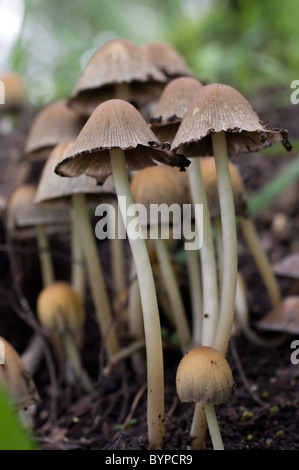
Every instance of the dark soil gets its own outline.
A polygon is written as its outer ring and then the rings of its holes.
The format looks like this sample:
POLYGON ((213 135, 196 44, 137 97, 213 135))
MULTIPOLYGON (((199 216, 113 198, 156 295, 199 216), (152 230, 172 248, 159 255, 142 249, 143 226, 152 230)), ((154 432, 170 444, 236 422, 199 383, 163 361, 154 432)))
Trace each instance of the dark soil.
MULTIPOLYGON (((105 357, 95 321, 91 296, 87 287, 85 339, 82 355, 85 367, 94 381, 94 392, 83 394, 79 387, 67 383, 56 363, 51 345, 48 341, 48 354, 34 377, 42 401, 33 414, 33 432, 41 449, 54 450, 148 450, 146 418, 146 380, 135 375, 130 359, 125 360, 120 369, 112 368, 110 374, 104 375, 105 357)), ((299 365, 293 365, 290 361, 292 336, 279 347, 269 349, 254 345, 237 328, 231 340, 227 357, 232 369, 236 387, 232 402, 215 407, 225 448, 229 450, 299 450, 298 425, 299 421, 298 392, 299 365)), ((25 109, 18 115, 17 128, 9 134, 1 136, 0 159, 0 179, 2 214, 0 265, 1 274, 0 295, 0 335, 9 340, 21 354, 37 326, 35 314, 36 298, 42 286, 35 240, 10 243, 5 234, 5 207, 9 194, 23 181, 36 181, 41 167, 29 165, 24 158, 24 142, 33 117, 38 110, 25 109)), ((264 247, 273 264, 288 254, 299 250, 299 216, 298 211, 299 195, 298 180, 270 205, 254 218, 264 247), (280 214, 284 214, 282 227, 274 222, 280 214)), ((176 369, 181 357, 179 349, 172 340, 171 329, 162 313, 161 322, 169 334, 164 338, 166 427, 165 450, 186 450, 190 441, 189 434, 194 405, 179 402, 175 387, 176 369)), ((259 190, 293 160, 295 152, 288 153, 281 146, 281 155, 272 157, 250 154, 236 160, 249 192, 259 190)), ((266 292, 245 244, 239 236, 239 268, 247 283, 249 308, 253 324, 269 310, 270 304, 266 292)), ((58 279, 69 280, 70 264, 69 233, 51 236, 50 240, 58 279)), ((299 120, 296 106, 277 111, 270 123, 288 129, 291 142, 298 138, 299 120)), ((109 268, 109 245, 106 241, 98 243, 99 252, 106 274, 106 282, 111 299, 113 293, 109 268)), ((299 294, 299 287, 296 281, 280 277, 279 281, 283 295, 299 294)), ((179 278, 188 313, 190 309, 186 269, 179 264, 179 278)), ((119 314, 117 318, 120 337, 123 347, 131 342, 124 321, 119 314)), ((211 449, 211 442, 207 438, 206 449, 211 449)))

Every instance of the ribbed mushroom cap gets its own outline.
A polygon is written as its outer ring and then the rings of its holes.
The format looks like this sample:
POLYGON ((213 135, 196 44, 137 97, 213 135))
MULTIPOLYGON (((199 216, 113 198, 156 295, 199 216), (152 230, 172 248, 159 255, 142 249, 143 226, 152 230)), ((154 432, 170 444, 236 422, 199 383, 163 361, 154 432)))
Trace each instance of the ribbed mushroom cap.
POLYGON ((78 295, 72 287, 67 282, 57 281, 43 289, 40 293, 37 300, 37 315, 41 325, 52 333, 61 334, 66 331, 71 332, 74 336, 80 338, 85 319, 85 311, 78 295))
POLYGON ((22 239, 36 236, 36 226, 40 224, 45 226, 48 233, 54 233, 58 231, 63 227, 68 226, 69 222, 69 212, 64 210, 50 209, 46 209, 36 206, 34 202, 37 188, 35 184, 24 184, 26 185, 19 186, 12 194, 8 201, 6 217, 6 223, 7 229, 14 238, 22 239))
POLYGON ((155 63, 159 69, 163 71, 168 77, 173 78, 180 76, 187 75, 191 76, 194 75, 187 63, 185 58, 177 49, 170 45, 166 43, 158 41, 153 41, 155 42, 150 42, 142 46, 141 50, 145 52, 153 63, 155 63))
POLYGON ((234 383, 231 369, 225 357, 218 351, 212 347, 204 346, 200 346, 192 349, 184 355, 179 364, 176 376, 176 387, 179 398, 182 402, 200 402, 204 404, 210 403, 216 405, 230 401, 233 395, 234 389, 234 383))
POLYGON ((195 96, 203 85, 201 83, 198 79, 191 77, 184 76, 171 80, 165 87, 158 101, 155 109, 150 121, 151 127, 153 131, 162 142, 172 141, 189 106, 195 96))
POLYGON ((226 131, 228 153, 231 156, 240 152, 257 151, 274 143, 281 142, 287 150, 291 150, 291 145, 288 140, 288 134, 287 130, 273 128, 262 122, 247 100, 236 90, 228 85, 218 84, 211 84, 202 87, 197 94, 190 105, 183 119, 176 135, 172 143, 172 151, 180 153, 190 157, 195 156, 200 156, 213 155, 211 139, 211 134, 226 131))
MULTIPOLYGON (((210 214, 211 217, 220 217, 220 208, 217 177, 216 167, 214 157, 207 157, 200 160, 200 164, 205 185, 210 214)), ((236 215, 244 217, 248 217, 249 213, 246 189, 237 167, 233 163, 229 161, 229 169, 232 186, 236 215)))
POLYGON ((60 142, 76 138, 85 122, 73 109, 69 108, 64 100, 59 100, 61 101, 54 102, 46 106, 38 113, 33 122, 28 135, 25 146, 25 155, 29 161, 38 161, 45 160, 53 148, 60 142))
POLYGON ((70 195, 81 193, 88 195, 95 195, 94 201, 99 204, 101 195, 106 199, 115 197, 115 189, 112 177, 108 178, 102 186, 97 184, 95 179, 83 174, 78 177, 70 178, 63 178, 54 172, 56 165, 63 159, 74 144, 74 140, 63 142, 54 147, 47 160, 44 166, 37 189, 36 195, 34 201, 37 204, 42 204, 44 206, 68 206, 70 205, 70 195))
POLYGON ((267 331, 284 332, 292 335, 299 334, 299 296, 289 296, 285 298, 272 310, 263 318, 260 321, 256 322, 256 326, 261 329, 267 331))
POLYGON ((0 382, 11 398, 16 407, 20 409, 24 409, 30 405, 40 403, 40 398, 34 382, 30 374, 26 369, 18 353, 12 345, 4 338, 0 336, 1 357, 3 352, 5 354, 0 363, 0 382))
POLYGON ((66 156, 56 167, 55 172, 62 176, 78 176, 84 173, 97 179, 101 184, 111 173, 111 169, 109 149, 122 149, 125 153, 127 168, 132 171, 155 165, 157 161, 184 169, 190 163, 186 158, 179 155, 176 156, 164 150, 162 145, 135 107, 124 100, 112 99, 100 104, 92 114, 76 139, 74 144, 66 156))
POLYGON ((24 83, 20 75, 14 72, 10 72, 1 76, 0 79, 2 83, 4 94, 5 103, 0 106, 0 112, 3 110, 18 108, 23 105, 27 103, 27 94, 25 88, 24 83))
POLYGON ((106 43, 95 52, 87 64, 72 93, 69 100, 69 104, 80 113, 89 117, 96 107, 104 101, 118 97, 116 94, 116 84, 125 84, 129 86, 130 94, 130 100, 140 106, 146 104, 159 96, 164 85, 168 79, 163 73, 148 57, 142 50, 130 41, 122 39, 114 39, 106 43))
POLYGON ((131 190, 134 202, 138 204, 142 204, 146 210, 146 216, 144 220, 142 211, 139 215, 139 219, 142 226, 149 226, 153 223, 166 223, 175 224, 181 222, 180 211, 170 211, 172 204, 178 204, 180 209, 183 204, 187 204, 190 200, 189 198, 188 187, 184 187, 181 180, 181 172, 176 168, 163 165, 159 165, 146 168, 137 172, 132 176, 131 183, 131 190), (159 221, 150 219, 151 214, 154 216, 156 212, 151 210, 151 205, 155 205, 159 206, 165 204, 163 211, 163 205, 159 214, 159 221), (178 215, 179 220, 175 219, 178 215))

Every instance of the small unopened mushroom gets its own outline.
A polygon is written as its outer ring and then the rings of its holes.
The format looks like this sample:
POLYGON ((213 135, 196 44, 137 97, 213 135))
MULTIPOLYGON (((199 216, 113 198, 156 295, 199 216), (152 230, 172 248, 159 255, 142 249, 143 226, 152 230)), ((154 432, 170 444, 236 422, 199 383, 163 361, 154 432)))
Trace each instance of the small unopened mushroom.
POLYGON ((58 281, 40 291, 37 301, 37 315, 41 324, 52 336, 53 340, 59 347, 61 345, 65 355, 68 360, 76 377, 81 383, 84 390, 88 392, 93 388, 91 380, 83 367, 79 351, 82 345, 84 324, 85 320, 85 312, 79 297, 72 287, 66 282, 58 281))
POLYGON ((0 384, 7 393, 13 406, 16 407, 25 426, 30 424, 28 420, 29 416, 26 415, 26 411, 30 411, 31 405, 38 405, 40 402, 40 397, 33 379, 31 375, 26 368, 18 352, 10 342, 4 338, 0 336, 1 357, 0 366, 0 384))
MULTIPOLYGON (((179 398, 182 402, 189 402, 202 403, 205 411, 208 426, 214 449, 220 450, 223 449, 223 445, 217 420, 215 413, 214 406, 220 404, 229 402, 232 398, 234 390, 234 385, 232 371, 225 357, 217 350, 209 346, 200 346, 192 349, 187 353, 183 357, 179 364, 176 375, 176 387, 179 398)), ((191 432, 194 442, 191 447, 196 448, 196 436, 201 431, 197 428, 194 422, 191 432)))

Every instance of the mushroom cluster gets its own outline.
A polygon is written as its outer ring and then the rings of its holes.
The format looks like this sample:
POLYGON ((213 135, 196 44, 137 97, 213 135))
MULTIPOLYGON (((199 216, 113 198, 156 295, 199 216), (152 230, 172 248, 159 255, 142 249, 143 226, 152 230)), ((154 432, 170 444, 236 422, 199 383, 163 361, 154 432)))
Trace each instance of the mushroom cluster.
MULTIPOLYGON (((204 447, 207 427, 215 450, 224 448, 214 406, 232 400, 234 387, 232 372, 226 357, 233 328, 239 310, 238 227, 258 268, 273 308, 277 308, 282 299, 277 278, 262 247, 254 222, 250 217, 245 186, 237 167, 231 163, 230 157, 240 154, 240 167, 245 154, 281 142, 287 151, 291 149, 287 130, 274 128, 263 122, 246 99, 231 86, 221 83, 203 84, 195 75, 179 52, 167 44, 155 42, 139 47, 125 39, 114 39, 102 45, 90 59, 70 94, 61 101, 50 103, 37 114, 28 133, 24 154, 31 170, 28 181, 11 196, 6 215, 7 231, 12 247, 29 236, 36 241, 41 264, 42 282, 36 301, 36 307, 34 341, 29 343, 23 357, 35 356, 34 363, 40 365, 47 343, 52 347, 59 371, 65 373, 63 384, 68 387, 78 380, 83 394, 96 393, 97 377, 84 368, 84 352, 88 346, 85 330, 86 317, 93 319, 98 328, 99 340, 97 347, 109 371, 120 361, 130 357, 132 370, 136 377, 146 376, 148 446, 152 451, 166 448, 165 436, 164 345, 162 335, 162 323, 177 334, 180 359, 175 383, 180 401, 195 402, 191 449, 204 447), (62 235, 70 261, 64 279, 56 276, 52 237, 62 235), (108 264, 103 264, 102 239, 104 226, 106 230, 108 264), (180 251, 184 251, 186 268, 183 274, 175 255, 180 251), (191 302, 185 303, 181 281, 184 274, 191 302), (70 366, 73 382, 68 380, 66 363, 70 366), (95 226, 99 213, 102 221, 95 226)), ((264 344, 262 321, 252 329, 245 298, 245 306, 239 319, 249 340, 264 344)), ((286 338, 278 332, 270 346, 286 338)))

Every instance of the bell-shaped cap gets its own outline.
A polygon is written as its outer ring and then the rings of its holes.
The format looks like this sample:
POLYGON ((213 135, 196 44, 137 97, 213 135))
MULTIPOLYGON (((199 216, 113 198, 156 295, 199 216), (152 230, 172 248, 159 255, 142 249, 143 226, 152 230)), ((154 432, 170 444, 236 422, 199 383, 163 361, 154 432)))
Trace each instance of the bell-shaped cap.
POLYGON ((161 70, 157 67, 141 49, 130 41, 123 39, 113 39, 100 47, 93 55, 85 67, 69 99, 69 104, 81 114, 89 117, 96 107, 104 101, 115 98, 120 98, 117 94, 117 86, 123 84, 128 86, 127 92, 129 92, 128 101, 135 103, 139 106, 146 104, 159 96, 165 84, 168 80, 161 70))
POLYGON ((30 373, 28 372, 23 363, 20 356, 12 344, 2 337, 0 337, 0 382, 11 398, 14 405, 20 409, 24 409, 33 404, 39 404, 40 398, 36 386, 30 373))
POLYGON ((242 152, 252 152, 257 151, 274 143, 281 142, 287 150, 291 150, 291 145, 288 140, 288 134, 287 130, 269 127, 271 126, 262 122, 257 114, 247 100, 236 90, 228 85, 220 84, 210 84, 202 87, 192 101, 184 117, 172 143, 172 151, 180 153, 190 157, 195 156, 202 156, 213 155, 211 135, 223 131, 226 133, 227 145, 229 157, 242 152))
POLYGON ((175 78, 181 76, 190 76, 194 75, 187 62, 184 56, 175 48, 169 44, 164 42, 158 41, 154 41, 146 44, 141 48, 148 56, 152 62, 156 64, 158 68, 164 72, 169 78, 175 78))
POLYGON ((293 335, 299 335, 299 296, 294 295, 286 297, 273 309, 264 317, 255 324, 260 329, 271 332, 282 332, 293 335))
POLYGON ((35 199, 37 188, 35 184, 24 184, 15 189, 8 201, 6 212, 6 227, 11 236, 17 239, 23 239, 36 236, 36 225, 44 225, 48 234, 60 231, 62 227, 65 227, 69 225, 69 211, 53 208, 49 209, 42 208, 37 206, 34 201, 35 199))
POLYGON ((180 176, 184 174, 178 170, 179 169, 164 165, 158 165, 153 167, 149 167, 134 173, 131 179, 131 191, 134 202, 143 206, 145 211, 139 213, 139 221, 143 227, 147 227, 153 224, 165 224, 174 225, 181 222, 182 206, 190 202, 189 189, 186 184, 187 176, 184 179, 180 176), (174 204, 176 206, 170 207, 174 204))
POLYGON ((45 160, 51 151, 58 143, 76 138, 85 122, 74 110, 67 106, 66 102, 63 99, 52 103, 42 108, 33 121, 25 145, 25 155, 30 162, 45 160))
POLYGON ((175 135, 184 116, 187 111, 190 104, 201 87, 203 86, 199 80, 193 77, 183 76, 171 80, 165 87, 158 101, 153 114, 150 120, 151 127, 153 131, 162 142, 172 142, 175 135))
POLYGON ((231 400, 234 392, 234 383, 231 369, 225 357, 217 349, 207 346, 195 347, 186 353, 181 360, 178 367, 176 377, 176 387, 179 398, 182 402, 200 402, 204 404, 218 404, 225 403, 231 400))
POLYGON ((95 178, 102 184, 111 173, 109 150, 114 149, 120 149, 124 151, 128 170, 134 171, 155 165, 156 161, 185 169, 190 163, 184 156, 174 155, 164 149, 139 112, 133 105, 123 100, 113 99, 104 102, 97 107, 90 117, 75 141, 72 147, 66 156, 55 168, 56 173, 62 176, 76 177, 84 173, 95 178))
POLYGON ((115 196, 115 189, 112 177, 108 178, 103 185, 98 185, 95 179, 84 174, 73 178, 63 178, 54 172, 56 166, 65 156, 74 144, 74 140, 70 140, 56 145, 48 157, 41 174, 34 201, 37 204, 41 204, 46 207, 56 207, 70 206, 71 202, 71 196, 74 194, 86 194, 86 196, 95 195, 94 201, 99 204, 101 195, 107 200, 115 196))
POLYGON ((56 281, 43 289, 40 293, 37 300, 37 315, 40 322, 43 327, 53 334, 62 334, 67 331, 76 337, 80 337, 82 333, 82 329, 84 325, 85 317, 85 311, 78 295, 71 285, 63 281, 56 281))

